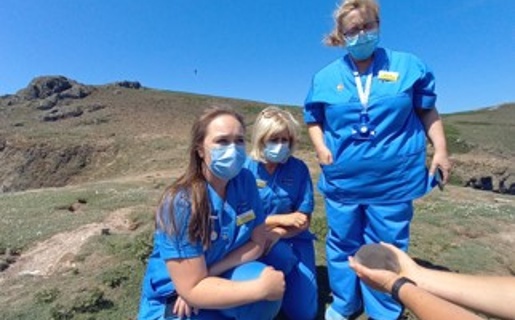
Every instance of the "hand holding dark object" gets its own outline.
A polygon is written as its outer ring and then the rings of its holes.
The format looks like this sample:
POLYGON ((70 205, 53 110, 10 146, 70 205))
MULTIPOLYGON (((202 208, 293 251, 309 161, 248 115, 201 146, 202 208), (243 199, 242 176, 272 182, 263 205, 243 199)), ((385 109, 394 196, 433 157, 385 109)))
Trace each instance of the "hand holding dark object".
POLYGON ((391 271, 399 274, 401 270, 399 262, 395 253, 385 246, 378 244, 368 244, 362 246, 354 256, 357 262, 371 269, 382 269, 391 271))

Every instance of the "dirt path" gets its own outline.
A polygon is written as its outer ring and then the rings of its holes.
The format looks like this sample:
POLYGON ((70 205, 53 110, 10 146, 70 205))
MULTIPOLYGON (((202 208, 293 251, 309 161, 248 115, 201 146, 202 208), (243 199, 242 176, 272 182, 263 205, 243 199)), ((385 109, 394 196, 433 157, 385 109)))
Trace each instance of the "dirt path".
POLYGON ((56 272, 73 267, 74 262, 74 258, 78 253, 83 245, 93 236, 100 235, 104 229, 108 229, 110 233, 126 233, 131 231, 131 224, 127 217, 135 207, 127 207, 112 212, 103 222, 84 225, 74 230, 57 234, 48 239, 38 243, 31 249, 21 255, 14 264, 0 274, 0 284, 7 279, 11 279, 21 275, 48 276, 56 272))

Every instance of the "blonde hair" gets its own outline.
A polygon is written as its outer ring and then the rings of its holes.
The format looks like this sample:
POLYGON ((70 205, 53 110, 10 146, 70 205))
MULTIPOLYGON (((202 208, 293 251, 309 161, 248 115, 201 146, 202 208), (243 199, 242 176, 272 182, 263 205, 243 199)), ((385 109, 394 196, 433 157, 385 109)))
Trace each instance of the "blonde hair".
POLYGON ((267 162, 263 152, 266 142, 274 135, 280 133, 285 130, 288 132, 291 154, 293 154, 296 148, 299 138, 300 130, 300 126, 291 113, 287 111, 271 105, 260 112, 254 124, 252 134, 250 151, 249 153, 252 158, 258 161, 265 163, 267 162))
POLYGON ((365 11, 373 13, 377 21, 379 22, 379 7, 378 3, 374 0, 343 0, 342 2, 333 13, 333 16, 335 24, 334 28, 330 34, 326 35, 324 39, 324 43, 329 46, 345 46, 345 38, 343 33, 343 29, 344 19, 350 12, 356 9, 365 11))

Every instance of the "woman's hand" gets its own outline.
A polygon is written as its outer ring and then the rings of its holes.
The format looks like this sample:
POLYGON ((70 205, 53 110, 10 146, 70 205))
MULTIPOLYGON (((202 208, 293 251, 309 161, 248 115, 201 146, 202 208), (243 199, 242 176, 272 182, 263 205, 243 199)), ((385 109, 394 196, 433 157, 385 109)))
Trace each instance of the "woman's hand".
POLYGON ((349 257, 349 265, 356 273, 361 280, 371 287, 377 290, 390 293, 394 283, 400 276, 394 272, 388 270, 382 269, 372 269, 368 268, 356 261, 353 257, 349 257))
POLYGON ((300 229, 307 227, 309 223, 309 219, 307 215, 300 212, 294 212, 290 214, 282 215, 282 226, 287 227, 294 227, 300 229))
POLYGON ((443 151, 435 151, 429 172, 432 175, 434 175, 437 169, 440 168, 442 172, 442 181, 445 185, 448 182, 450 175, 450 173, 452 168, 452 164, 448 155, 447 152, 443 151))
POLYGON ((198 309, 190 307, 186 301, 179 296, 178 297, 174 305, 173 311, 176 316, 180 319, 185 318, 183 317, 189 318, 193 312, 194 314, 198 314, 198 309))
POLYGON ((284 274, 281 272, 276 270, 271 267, 266 267, 262 272, 259 278, 259 282, 262 290, 265 294, 264 299, 266 300, 273 301, 281 299, 284 293, 285 289, 285 285, 284 274))
POLYGON ((386 292, 390 292, 393 284, 399 277, 403 276, 417 281, 418 277, 422 271, 424 269, 419 265, 403 251, 393 245, 385 243, 380 244, 390 250, 395 256, 398 261, 400 269, 398 273, 392 271, 381 269, 374 269, 368 268, 356 261, 353 257, 349 257, 349 265, 365 283, 378 290, 386 292))
POLYGON ((321 165, 329 165, 333 163, 333 157, 331 151, 324 145, 322 145, 316 148, 316 153, 318 160, 321 165))

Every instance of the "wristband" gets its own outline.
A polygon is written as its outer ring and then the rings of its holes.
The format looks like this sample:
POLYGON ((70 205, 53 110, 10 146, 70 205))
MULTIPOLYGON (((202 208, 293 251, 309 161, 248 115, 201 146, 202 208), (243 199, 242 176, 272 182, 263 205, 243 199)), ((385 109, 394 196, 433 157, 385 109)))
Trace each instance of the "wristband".
POLYGON ((404 277, 401 277, 397 279, 392 286, 391 293, 392 298, 398 302, 402 304, 402 303, 399 297, 399 291, 401 287, 407 283, 408 283, 412 284, 416 286, 416 283, 412 280, 408 278, 404 277))

